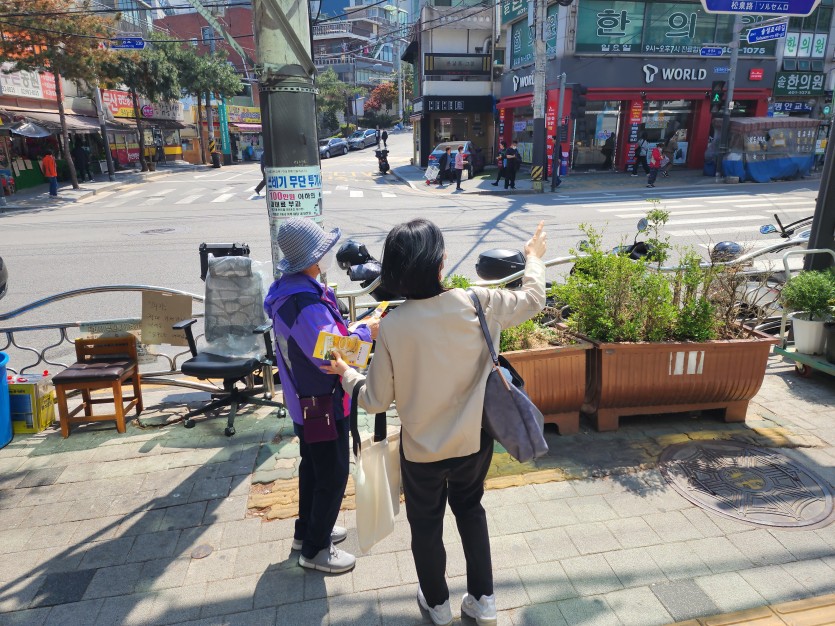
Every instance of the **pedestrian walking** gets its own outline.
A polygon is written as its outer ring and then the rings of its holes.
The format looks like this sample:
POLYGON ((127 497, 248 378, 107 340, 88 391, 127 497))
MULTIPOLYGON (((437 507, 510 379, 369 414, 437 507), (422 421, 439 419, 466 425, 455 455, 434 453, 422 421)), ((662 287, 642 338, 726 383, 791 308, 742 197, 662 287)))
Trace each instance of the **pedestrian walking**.
POLYGON ((647 162, 647 157, 649 153, 649 145, 646 132, 641 134, 641 136, 635 150, 635 160, 632 166, 632 176, 637 178, 638 174, 637 171, 639 166, 642 167, 646 175, 651 171, 647 162))
POLYGON ((92 174, 90 171, 89 156, 86 150, 82 145, 80 141, 77 140, 71 152, 71 156, 77 175, 79 182, 83 182, 86 179, 92 182, 93 178, 92 174))
POLYGON ((468 163, 463 152, 463 145, 459 145, 457 149, 457 154, 455 155, 454 166, 454 172, 456 184, 456 191, 462 191, 461 182, 464 169, 468 163))
POLYGON ((561 186, 562 181, 559 175, 561 166, 562 152, 561 144, 557 135, 552 137, 553 141, 552 166, 553 187, 555 188, 561 186))
POLYGON ((496 181, 490 184, 497 187, 502 177, 506 176, 507 159, 506 155, 507 151, 507 146, 505 141, 500 141, 497 162, 498 171, 496 181))
POLYGON ((381 132, 379 125, 377 126, 376 127, 376 131, 375 136, 377 149, 378 148, 380 147, 381 139, 382 139, 381 132))
POLYGON ((662 155, 662 151, 663 143, 659 142, 653 149, 650 156, 649 167, 649 173, 647 179, 647 187, 654 188, 661 164, 663 156, 662 155))
POLYGON ((383 143, 384 149, 387 149, 387 144, 388 134, 386 130, 383 130, 381 134, 382 141, 383 143))
POLYGON ((276 339, 277 362, 285 403, 299 441, 301 461, 299 467, 299 515, 296 521, 292 549, 301 551, 298 562, 301 567, 337 574, 352 570, 356 560, 354 556, 333 546, 347 537, 347 530, 335 525, 347 482, 349 467, 350 396, 345 396, 337 377, 322 371, 321 366, 330 363, 312 357, 320 330, 369 342, 376 338, 379 321, 375 319, 347 328, 339 311, 333 290, 316 279, 323 277, 335 259, 334 247, 341 234, 338 228, 327 233, 311 219, 291 218, 281 223, 276 239, 283 256, 277 267, 284 274, 270 287, 264 306, 272 321, 276 339), (333 411, 328 415, 316 415, 316 405, 333 411))
POLYGON ((443 188, 444 179, 447 174, 449 165, 453 159, 451 152, 451 148, 447 146, 444 153, 439 156, 438 163, 438 188, 443 188))
POLYGON ((669 176, 669 171, 673 164, 678 147, 678 143, 675 132, 667 141, 662 151, 662 157, 666 157, 666 162, 662 164, 661 171, 665 178, 669 176))
POLYGON ((54 198, 57 198, 58 194, 57 165, 51 149, 47 149, 41 163, 41 169, 44 176, 49 181, 49 195, 54 198))
POLYGON ((262 175, 262 179, 255 188, 255 194, 260 196, 260 191, 266 186, 265 165, 265 151, 261 153, 260 162, 260 167, 262 175))
POLYGON ((615 134, 613 131, 605 141, 601 152, 605 158, 603 165, 603 170, 611 170, 613 166, 613 158, 615 150, 615 134))
MULTIPOLYGON (((446 289, 441 281, 446 256, 442 232, 435 224, 422 218, 394 227, 385 240, 382 263, 382 285, 405 297, 405 301, 382 320, 374 357, 365 377, 349 367, 338 353, 325 371, 340 375, 346 393, 351 395, 358 382, 366 381, 358 396, 358 404, 370 414, 386 410, 395 401, 401 424, 401 472, 407 518, 411 531, 411 547, 418 579, 417 600, 435 625, 450 624, 453 619, 445 574, 446 554, 443 541, 444 513, 448 502, 456 521, 466 561, 467 587, 460 610, 480 624, 495 624, 497 618, 488 527, 483 505, 484 481, 492 460, 494 440, 482 429, 482 412, 487 377, 492 365, 473 304, 464 288, 446 289)), ((547 247, 543 221, 525 247, 527 260, 520 290, 473 288, 483 307, 492 337, 497 342, 501 329, 514 326, 538 314, 545 307, 544 256, 547 247)))
POLYGON ((516 176, 521 164, 521 156, 518 149, 518 142, 514 140, 511 145, 506 151, 505 182, 505 189, 511 188, 515 190, 516 176))

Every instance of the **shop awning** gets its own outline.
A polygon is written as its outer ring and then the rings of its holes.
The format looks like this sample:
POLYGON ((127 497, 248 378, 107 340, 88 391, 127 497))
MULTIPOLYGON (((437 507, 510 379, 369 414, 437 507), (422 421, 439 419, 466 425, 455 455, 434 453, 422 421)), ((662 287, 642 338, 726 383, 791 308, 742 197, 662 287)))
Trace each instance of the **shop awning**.
POLYGON ((31 122, 18 122, 9 127, 9 130, 13 133, 23 136, 33 138, 42 138, 50 136, 53 132, 31 122))
POLYGON ((401 56, 401 60, 407 62, 411 64, 415 64, 416 59, 418 52, 419 47, 417 41, 413 40, 408 45, 401 56))
POLYGON ((230 127, 238 130, 243 133, 258 133, 262 132, 262 124, 246 123, 230 123, 229 125, 230 127))
MULTIPOLYGON (((7 109, 17 117, 21 117, 36 122, 37 124, 54 131, 60 131, 61 127, 60 116, 58 112, 22 110, 7 109)), ((79 132, 83 133, 100 132, 98 118, 71 113, 66 113, 65 117, 68 130, 72 132, 79 132)))

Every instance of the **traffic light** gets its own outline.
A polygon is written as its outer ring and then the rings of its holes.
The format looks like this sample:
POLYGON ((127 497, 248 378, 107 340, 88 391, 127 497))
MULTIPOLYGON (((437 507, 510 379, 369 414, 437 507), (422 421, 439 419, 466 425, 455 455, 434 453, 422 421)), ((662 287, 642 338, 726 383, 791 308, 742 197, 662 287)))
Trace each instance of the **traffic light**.
POLYGON ((725 103, 725 81, 713 81, 710 96, 711 114, 721 113, 723 111, 725 103))
POLYGON ((578 84, 572 87, 572 95, 571 118, 574 119, 581 119, 585 118, 587 101, 586 95, 588 91, 588 87, 578 84))

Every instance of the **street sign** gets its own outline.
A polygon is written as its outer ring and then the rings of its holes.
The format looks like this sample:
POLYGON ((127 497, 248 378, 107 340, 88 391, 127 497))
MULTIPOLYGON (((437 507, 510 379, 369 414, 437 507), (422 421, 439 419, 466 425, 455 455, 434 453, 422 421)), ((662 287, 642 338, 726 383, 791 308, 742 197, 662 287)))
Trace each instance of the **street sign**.
POLYGON ((700 56, 705 57, 722 57, 724 50, 724 46, 702 46, 700 49, 700 56))
POLYGON ((778 39, 786 37, 787 31, 787 22, 782 23, 751 28, 747 34, 747 42, 751 44, 769 40, 778 39))
POLYGON ((808 16, 820 5, 820 0, 701 0, 702 5, 707 13, 744 14, 757 14, 803 16, 808 16))
POLYGON ((142 50, 145 46, 145 40, 141 37, 125 37, 127 38, 113 39, 112 38, 110 47, 114 49, 123 49, 142 50))

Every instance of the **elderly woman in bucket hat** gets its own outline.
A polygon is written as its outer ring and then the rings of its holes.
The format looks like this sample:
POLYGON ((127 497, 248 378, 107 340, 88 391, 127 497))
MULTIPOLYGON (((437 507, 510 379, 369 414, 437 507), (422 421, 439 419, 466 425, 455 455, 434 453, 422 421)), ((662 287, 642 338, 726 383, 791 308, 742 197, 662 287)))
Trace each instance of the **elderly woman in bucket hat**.
POLYGON ((277 361, 285 402, 300 442, 299 491, 299 516, 295 525, 293 549, 300 550, 299 566, 335 574, 350 571, 354 566, 356 557, 333 546, 346 538, 347 530, 335 525, 347 482, 349 467, 349 416, 350 398, 344 394, 338 376, 322 373, 320 366, 328 363, 312 356, 320 331, 355 336, 364 341, 371 341, 377 334, 378 320, 348 328, 344 323, 333 291, 316 279, 328 270, 335 258, 334 247, 341 234, 338 228, 327 233, 309 218, 291 218, 282 223, 277 234, 277 242, 284 257, 277 266, 284 274, 273 283, 265 301, 265 309, 272 319, 277 345, 277 361))

